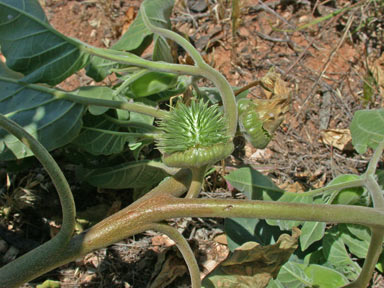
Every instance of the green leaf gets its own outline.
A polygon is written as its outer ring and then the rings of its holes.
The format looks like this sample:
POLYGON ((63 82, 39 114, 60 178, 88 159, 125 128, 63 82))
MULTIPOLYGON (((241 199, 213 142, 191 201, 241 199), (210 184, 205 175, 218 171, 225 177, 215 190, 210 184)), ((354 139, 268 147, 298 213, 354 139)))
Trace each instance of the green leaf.
POLYGON ((174 74, 159 72, 149 72, 141 77, 135 81, 130 85, 130 90, 133 94, 134 98, 144 97, 162 92, 167 90, 171 88, 174 88, 177 83, 178 76, 174 74))
POLYGON ((286 288, 278 279, 275 279, 271 280, 268 284, 267 288, 286 288))
POLYGON ((371 240, 371 236, 370 229, 367 227, 361 225, 355 224, 345 224, 349 232, 356 237, 361 240, 369 242, 371 240))
POLYGON ((357 256, 358 258, 365 259, 367 255, 370 242, 369 240, 362 240, 358 238, 348 231, 347 225, 343 224, 340 224, 337 226, 340 232, 342 232, 341 237, 344 243, 348 246, 349 252, 357 256))
POLYGON ((22 74, 14 71, 10 69, 0 60, 0 76, 1 76, 14 79, 20 79, 24 76, 22 74))
POLYGON ((164 38, 160 36, 156 36, 155 39, 154 44, 154 48, 152 58, 153 61, 162 61, 170 63, 174 63, 173 57, 172 55, 171 48, 168 43, 164 38))
POLYGON ((361 154, 366 152, 368 147, 375 149, 378 143, 384 140, 384 109, 378 109, 376 110, 361 110, 356 112, 351 123, 350 127, 352 138, 352 142, 357 152, 361 154))
POLYGON ((119 126, 103 118, 87 115, 84 119, 84 126, 77 138, 74 139, 72 143, 84 150, 94 155, 108 155, 120 153, 126 148, 127 142, 136 142, 144 136, 137 135, 140 133, 119 132, 119 126))
MULTIPOLYGON (((303 193, 289 193, 285 192, 278 200, 280 202, 300 203, 304 203, 309 204, 313 202, 313 198, 310 196, 303 196, 303 193)), ((282 230, 289 230, 302 224, 303 224, 303 221, 282 220, 268 219, 266 220, 269 225, 278 226, 282 230)))
MULTIPOLYGON (((147 15, 149 19, 152 23, 158 27, 167 29, 171 28, 170 20, 172 11, 174 4, 174 0, 159 0, 155 1, 149 0, 145 0, 141 5, 141 9, 145 9, 147 15)), ((146 28, 141 16, 141 11, 139 11, 138 15, 125 34, 121 38, 113 47, 113 48, 117 50, 121 50, 130 51, 138 49, 146 37, 152 34, 152 32, 146 28)))
POLYGON ((312 264, 306 267, 304 271, 307 276, 312 280, 312 287, 321 288, 338 288, 348 283, 348 279, 342 274, 330 268, 320 265, 312 264))
POLYGON ((269 199, 276 200, 281 196, 284 191, 277 187, 270 179, 259 172, 249 167, 243 167, 232 172, 228 174, 225 178, 230 184, 238 190, 246 195, 248 199, 257 200, 271 200, 269 199), (267 193, 269 195, 263 195, 267 193))
POLYGON ((308 265, 309 264, 317 264, 322 265, 326 263, 326 259, 325 259, 322 247, 319 247, 318 250, 316 250, 304 256, 304 263, 308 265))
MULTIPOLYGON (((114 90, 108 87, 102 86, 88 86, 86 87, 81 87, 78 89, 72 92, 71 93, 84 97, 85 97, 108 100, 120 100, 119 98, 114 96, 113 94, 114 90)), ((89 106, 88 107, 88 111, 93 115, 97 116, 103 114, 111 108, 100 106, 95 106, 91 105, 89 106)))
POLYGON ((302 252, 303 251, 304 251, 313 243, 323 238, 325 230, 326 224, 327 223, 319 222, 305 222, 301 229, 300 244, 302 252))
MULTIPOLYGON (((152 32, 147 29, 142 19, 140 10, 133 23, 129 27, 127 31, 111 48, 111 49, 123 51, 129 51, 139 55, 149 46, 152 41, 152 32)), ((170 19, 174 3, 174 0, 145 0, 141 5, 141 9, 145 9, 147 15, 151 22, 158 27, 169 29, 171 26, 170 19)), ((97 81, 103 80, 108 74, 109 69, 108 64, 114 64, 114 62, 97 57, 93 57, 90 64, 87 68, 87 75, 93 78, 97 81)))
MULTIPOLYGON (((313 198, 302 194, 285 192, 276 186, 270 179, 259 172, 249 167, 243 167, 232 172, 224 177, 228 182, 239 191, 244 193, 249 199, 256 200, 269 200, 300 203, 311 203, 313 198)), ((275 220, 267 219, 267 224, 274 226, 279 226, 283 230, 289 230, 293 227, 302 224, 302 221, 275 220)))
POLYGON ((325 236, 323 239, 323 253, 328 262, 338 271, 347 277, 351 281, 356 279, 361 271, 361 267, 356 263, 351 260, 347 251, 343 240, 339 232, 338 234, 336 229, 332 228, 327 233, 326 231, 325 236))
POLYGON ((88 61, 88 54, 82 52, 79 48, 84 45, 79 41, 72 39, 63 35, 57 31, 49 24, 45 15, 37 0, 21 0, 17 1, 9 0, 0 0, 0 42, 1 50, 7 60, 7 66, 13 70, 21 73, 25 75, 23 81, 33 83, 42 82, 54 85, 59 83, 86 65, 88 61))
MULTIPOLYGON (((327 204, 330 200, 332 204, 356 205, 366 205, 369 200, 368 195, 363 187, 351 187, 353 188, 348 188, 337 191, 331 191, 323 194, 323 199, 327 204)), ((361 178, 360 176, 351 174, 345 174, 337 177, 331 181, 328 185, 347 183, 351 181, 357 180, 361 178)))
POLYGON ((145 187, 151 184, 156 184, 168 175, 173 174, 178 170, 170 168, 159 162, 154 161, 142 160, 143 161, 130 162, 111 167, 95 169, 88 169, 84 168, 79 170, 78 173, 79 177, 83 180, 94 186, 101 188, 115 189, 134 188, 145 187))
POLYGON ((380 256, 377 265, 376 263, 376 267, 382 274, 384 271, 384 252, 382 252, 380 256))
POLYGON ((59 281, 50 280, 46 280, 41 284, 37 285, 36 288, 60 288, 61 286, 59 281))
MULTIPOLYGON (((0 113, 13 120, 23 127, 44 146, 49 151, 64 146, 73 140, 78 134, 82 126, 82 115, 84 110, 84 106, 79 104, 55 98, 54 94, 57 90, 37 85, 30 85, 22 84, 11 78, 0 77, 0 113)), ((15 137, 4 130, 0 129, 0 160, 10 160, 19 159, 33 155, 31 151, 15 137)))
POLYGON ((173 96, 180 95, 184 93, 187 89, 190 84, 190 76, 179 76, 177 80, 177 82, 174 87, 172 87, 166 90, 153 95, 150 95, 144 99, 152 101, 156 103, 167 101, 173 96))
MULTIPOLYGON (((297 288, 312 287, 312 280, 307 276, 303 270, 303 265, 301 265, 295 262, 291 261, 289 261, 281 267, 281 269, 278 275, 277 280, 284 286, 282 287, 297 288)), ((268 287, 272 287, 273 284, 269 284, 268 287)))
POLYGON ((264 220, 248 218, 226 218, 224 224, 224 230, 226 234, 229 248, 232 251, 246 242, 256 242, 262 245, 266 245, 273 244, 278 238, 282 233, 278 228, 268 225, 264 220))

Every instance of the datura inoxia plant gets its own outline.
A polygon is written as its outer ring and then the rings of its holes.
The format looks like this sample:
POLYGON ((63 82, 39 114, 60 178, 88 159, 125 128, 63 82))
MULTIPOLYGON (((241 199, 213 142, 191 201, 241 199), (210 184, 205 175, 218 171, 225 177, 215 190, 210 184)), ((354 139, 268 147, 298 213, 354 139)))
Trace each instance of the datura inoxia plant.
POLYGON ((182 168, 199 167, 212 164, 226 157, 231 154, 234 148, 233 143, 228 135, 228 126, 223 114, 216 105, 209 106, 201 100, 199 101, 192 101, 190 107, 182 103, 178 103, 176 107, 171 109, 170 113, 161 119, 158 123, 162 133, 159 133, 157 144, 158 149, 163 153, 163 162, 169 166, 182 168))
POLYGON ((384 206, 383 187, 384 172, 377 169, 384 147, 384 109, 357 111, 351 125, 353 144, 358 153, 374 151, 364 175, 340 175, 327 186, 304 193, 290 193, 279 188, 268 178, 250 167, 232 167, 231 172, 224 176, 227 182, 245 195, 244 200, 198 198, 207 172, 217 162, 225 159, 234 149, 233 141, 238 129, 257 149, 266 147, 289 110, 291 95, 288 85, 273 68, 259 81, 264 97, 245 98, 241 94, 237 96, 223 75, 207 64, 189 41, 171 30, 170 18, 174 4, 173 0, 144 0, 134 22, 118 42, 109 49, 96 48, 58 32, 50 25, 38 0, 0 0, 0 46, 7 63, 0 63, 0 164, 35 156, 46 170, 59 194, 63 218, 60 232, 52 239, 0 268, 0 288, 17 287, 88 253, 147 230, 154 230, 165 234, 174 240, 186 262, 193 287, 257 287, 297 287, 302 288, 367 287, 376 268, 383 273, 384 206), (144 195, 127 207, 80 233, 74 233, 77 219, 74 199, 68 182, 49 152, 59 148, 77 168, 79 182, 85 181, 98 188, 123 189, 144 195), (232 255, 201 281, 199 267, 193 252, 186 240, 177 229, 166 224, 165 220, 182 217, 225 217, 224 229, 232 255), (119 80, 113 86, 81 87, 73 91, 63 91, 55 86, 82 68, 86 69, 88 75, 99 82, 113 72, 119 80), (182 47, 193 58, 194 65, 177 64, 174 60, 171 41, 182 47), (190 91, 198 99, 187 106, 180 99, 175 107, 164 109, 173 97, 184 95, 185 99, 190 91), (153 60, 141 59, 140 54, 153 41, 153 60), (199 87, 201 78, 206 78, 215 87, 199 87), (162 154, 162 162, 157 151, 152 151, 155 146, 162 154))

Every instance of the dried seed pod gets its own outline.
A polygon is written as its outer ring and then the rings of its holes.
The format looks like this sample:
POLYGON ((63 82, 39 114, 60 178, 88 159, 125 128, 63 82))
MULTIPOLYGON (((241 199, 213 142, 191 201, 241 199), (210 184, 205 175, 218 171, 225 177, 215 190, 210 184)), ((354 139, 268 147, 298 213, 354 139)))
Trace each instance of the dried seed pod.
POLYGON ((227 124, 222 113, 216 105, 209 106, 201 100, 197 102, 192 102, 190 107, 180 103, 170 111, 169 115, 159 121, 159 128, 163 131, 159 135, 157 141, 157 147, 163 154, 163 160, 165 164, 169 166, 182 168, 189 167, 199 167, 217 162, 232 153, 234 147, 227 134, 227 124))
POLYGON ((262 149, 266 147, 271 140, 275 131, 280 125, 284 119, 285 115, 289 110, 291 95, 290 97, 291 92, 286 82, 281 79, 279 74, 275 72, 275 68, 271 68, 269 72, 260 80, 266 99, 255 99, 252 101, 249 99, 241 99, 238 101, 239 123, 241 131, 246 139, 256 148, 262 149))
POLYGON ((251 101, 252 100, 246 99, 242 99, 238 101, 239 121, 240 129, 247 141, 251 143, 255 148, 262 149, 266 147, 272 138, 272 136, 263 126, 263 121, 260 119, 259 114, 256 109, 256 104, 251 101))

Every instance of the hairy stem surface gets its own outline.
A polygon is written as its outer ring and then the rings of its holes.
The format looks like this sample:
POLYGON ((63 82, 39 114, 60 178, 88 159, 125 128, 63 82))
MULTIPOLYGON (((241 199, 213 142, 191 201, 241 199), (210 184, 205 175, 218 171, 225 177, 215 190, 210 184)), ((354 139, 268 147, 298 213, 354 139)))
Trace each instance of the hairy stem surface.
POLYGON ((16 123, 0 114, 0 126, 16 137, 30 149, 46 170, 50 177, 59 195, 62 208, 63 220, 61 230, 54 238, 26 254, 18 258, 9 264, 0 269, 0 287, 8 288, 13 287, 17 287, 24 283, 41 275, 41 271, 48 265, 47 263, 59 253, 65 249, 73 234, 75 226, 75 215, 76 211, 73 197, 68 183, 61 170, 49 153, 40 143, 16 123))

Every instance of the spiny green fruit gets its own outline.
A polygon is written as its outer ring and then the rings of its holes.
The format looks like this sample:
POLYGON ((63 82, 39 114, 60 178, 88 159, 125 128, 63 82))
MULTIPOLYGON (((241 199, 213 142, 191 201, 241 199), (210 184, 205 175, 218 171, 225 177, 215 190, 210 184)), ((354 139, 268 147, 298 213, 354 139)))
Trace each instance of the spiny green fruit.
POLYGON ((217 162, 232 153, 234 147, 227 134, 227 124, 222 113, 216 105, 209 106, 201 100, 191 103, 190 107, 182 103, 178 103, 176 107, 171 109, 169 115, 158 121, 159 127, 162 131, 159 135, 157 141, 157 147, 163 154, 163 161, 166 165, 170 166, 183 168, 188 167, 199 167, 217 162))

